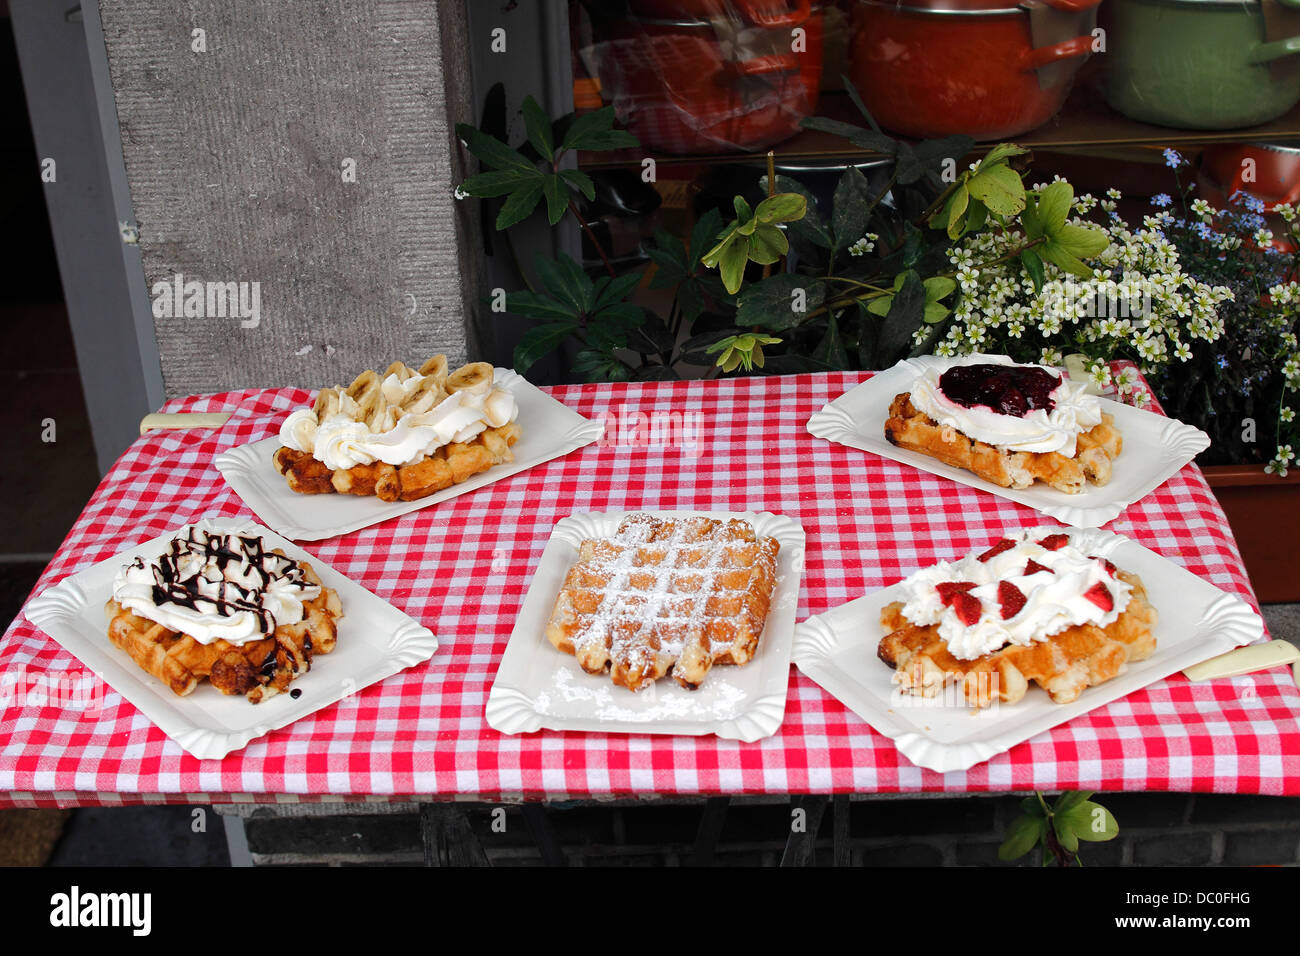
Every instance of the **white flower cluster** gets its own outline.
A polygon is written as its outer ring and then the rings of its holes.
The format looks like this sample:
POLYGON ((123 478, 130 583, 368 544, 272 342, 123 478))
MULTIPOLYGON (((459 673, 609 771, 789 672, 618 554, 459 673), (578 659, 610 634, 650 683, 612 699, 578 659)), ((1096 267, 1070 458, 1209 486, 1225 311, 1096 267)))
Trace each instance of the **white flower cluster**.
MULTIPOLYGON (((989 231, 968 236, 948 252, 960 291, 945 337, 935 347, 936 354, 950 356, 990 350, 1027 358, 1033 354, 1033 339, 1046 340, 1037 360, 1044 364, 1061 364, 1065 353, 1080 352, 1094 358, 1093 373, 1100 386, 1110 384, 1106 358, 1134 357, 1145 375, 1173 362, 1189 360, 1195 339, 1215 342, 1224 332, 1224 321, 1218 314, 1219 305, 1233 297, 1230 289, 1201 282, 1183 272, 1175 246, 1161 233, 1171 214, 1158 212, 1137 231, 1114 215, 1106 229, 1111 243, 1093 262, 1093 278, 1082 279, 1044 262, 1046 282, 1037 292, 1014 253, 1025 243, 1022 233, 989 231)), ((1104 201, 1085 194, 1075 200, 1075 211, 1083 214, 1097 207, 1113 213, 1118 190, 1109 190, 1104 201)), ((1121 397, 1145 403, 1146 395, 1135 390, 1136 376, 1121 374, 1114 383, 1121 397)), ((1078 216, 1073 225, 1094 226, 1078 216)))

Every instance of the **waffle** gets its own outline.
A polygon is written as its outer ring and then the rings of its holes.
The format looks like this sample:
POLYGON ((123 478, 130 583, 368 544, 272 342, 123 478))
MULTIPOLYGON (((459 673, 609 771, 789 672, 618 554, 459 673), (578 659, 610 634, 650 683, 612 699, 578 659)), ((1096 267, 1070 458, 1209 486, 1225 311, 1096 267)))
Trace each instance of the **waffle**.
POLYGON ((597 675, 608 670, 614 683, 637 692, 668 675, 685 688, 696 689, 715 664, 743 665, 755 656, 776 581, 777 540, 769 537, 758 538, 747 521, 700 518, 661 519, 641 513, 625 517, 613 537, 582 541, 577 562, 569 570, 546 628, 546 636, 557 649, 574 655, 583 670, 597 675))
POLYGON ((1102 413, 1102 422, 1077 436, 1075 456, 1069 458, 1057 452, 1039 453, 1010 451, 970 438, 954 428, 940 425, 911 404, 910 393, 901 393, 893 399, 885 426, 885 437, 893 445, 933 457, 951 466, 967 470, 1002 487, 1024 490, 1039 480, 1067 494, 1077 494, 1085 490, 1088 484, 1103 485, 1110 480, 1113 461, 1122 451, 1122 437, 1115 427, 1113 415, 1102 413))
MULTIPOLYGON (((122 607, 116 600, 109 600, 104 608, 110 621, 107 634, 114 645, 126 651, 141 668, 168 686, 178 696, 190 695, 204 678, 225 695, 245 695, 250 702, 258 703, 288 689, 289 682, 309 670, 315 653, 330 653, 336 645, 336 623, 344 615, 336 591, 322 586, 320 595, 303 603, 304 617, 300 623, 277 627, 271 637, 237 646, 221 639, 205 645, 188 635, 174 631, 122 607)), ((308 584, 322 585, 309 563, 298 561, 308 584)))
POLYGON ((903 603, 894 601, 882 610, 881 623, 886 635, 878 646, 878 657, 896 671, 894 682, 906 693, 932 697, 948 684, 959 684, 965 700, 974 707, 986 707, 996 701, 1013 705, 1025 696, 1030 680, 1042 687, 1055 703, 1074 702, 1083 690, 1119 675, 1128 661, 1141 661, 1155 651, 1153 631, 1158 617, 1138 576, 1118 569, 1116 576, 1132 586, 1128 605, 1113 623, 1104 628, 1089 624, 1070 627, 1046 639, 1025 646, 1011 645, 972 660, 960 660, 950 653, 936 626, 916 627, 902 615, 903 603))
MULTIPOLYGON (((304 494, 338 493, 377 497, 386 502, 419 500, 499 464, 514 461, 511 449, 522 434, 518 425, 512 422, 499 427, 489 427, 467 442, 451 442, 420 460, 401 467, 378 461, 342 469, 331 469, 311 453, 281 446, 273 456, 274 466, 293 492, 304 494)), ((373 431, 388 431, 405 415, 425 413, 456 391, 484 394, 491 389, 494 372, 489 363, 472 363, 449 373, 445 355, 435 355, 417 371, 400 362, 394 362, 381 375, 370 369, 358 375, 348 387, 321 389, 312 410, 320 423, 342 412, 367 425, 373 431), (393 374, 403 384, 419 377, 420 383, 398 401, 390 401, 383 392, 382 383, 393 374)))

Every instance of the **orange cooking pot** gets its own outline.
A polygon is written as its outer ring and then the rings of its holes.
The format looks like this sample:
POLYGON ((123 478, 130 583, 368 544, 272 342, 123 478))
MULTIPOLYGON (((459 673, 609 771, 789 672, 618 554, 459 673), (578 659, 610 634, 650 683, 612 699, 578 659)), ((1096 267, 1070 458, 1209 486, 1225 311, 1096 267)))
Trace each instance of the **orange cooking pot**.
POLYGON ((1042 125, 1061 108, 1079 66, 1092 50, 1096 0, 1053 0, 1044 15, 1054 17, 1053 32, 1068 38, 1036 46, 1029 8, 1006 5, 1006 0, 904 0, 900 2, 856 0, 850 45, 852 78, 870 111, 883 127, 922 139, 962 133, 980 140, 1006 139, 1042 125))
POLYGON ((815 10, 796 27, 748 28, 734 32, 710 20, 625 18, 605 24, 606 39, 600 45, 599 70, 602 87, 611 100, 622 123, 648 147, 669 153, 692 154, 758 150, 790 137, 799 131, 799 122, 816 110, 822 69, 823 17, 815 10))
POLYGON ((1210 144, 1203 150, 1197 178, 1199 196, 1215 208, 1241 211, 1242 206, 1232 206, 1231 197, 1238 192, 1246 193, 1263 202, 1266 226, 1274 235, 1273 246, 1284 253, 1294 253, 1298 249, 1290 237, 1290 226, 1275 210, 1281 205, 1300 206, 1300 148, 1275 144, 1255 143, 1210 144))
POLYGON ((803 23, 809 18, 811 0, 630 0, 629 6, 633 13, 641 17, 675 20, 709 20, 721 17, 730 17, 754 26, 766 28, 793 27, 803 23))

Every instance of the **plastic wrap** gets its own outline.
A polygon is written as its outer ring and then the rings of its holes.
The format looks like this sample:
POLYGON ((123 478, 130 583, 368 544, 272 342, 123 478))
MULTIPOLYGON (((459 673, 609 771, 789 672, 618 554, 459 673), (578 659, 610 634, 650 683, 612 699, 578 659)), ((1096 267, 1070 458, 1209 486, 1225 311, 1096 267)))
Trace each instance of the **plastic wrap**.
POLYGON ((604 102, 613 105, 621 123, 648 149, 671 154, 712 154, 763 150, 798 133, 800 120, 816 111, 825 62, 823 56, 828 18, 838 23, 839 10, 805 0, 592 0, 582 5, 590 23, 580 49, 580 61, 597 81, 604 102))

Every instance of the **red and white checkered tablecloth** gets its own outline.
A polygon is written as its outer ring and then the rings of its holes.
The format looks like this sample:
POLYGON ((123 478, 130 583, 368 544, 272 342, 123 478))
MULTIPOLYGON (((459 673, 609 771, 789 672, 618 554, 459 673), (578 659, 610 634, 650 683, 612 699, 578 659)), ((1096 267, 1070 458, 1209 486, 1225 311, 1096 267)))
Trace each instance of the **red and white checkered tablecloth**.
MULTIPOLYGON (((702 381, 555 387, 549 393, 582 414, 607 420, 607 438, 559 459, 381 525, 304 547, 432 629, 442 644, 434 658, 213 762, 190 757, 112 690, 97 682, 93 703, 32 689, 60 675, 85 675, 81 664, 21 616, 5 633, 0 650, 0 804, 43 805, 450 797, 563 799, 607 796, 1019 790, 1072 788, 1300 794, 1300 694, 1287 668, 1195 685, 1177 675, 1034 738, 968 771, 940 774, 916 768, 885 739, 793 667, 784 724, 774 736, 751 744, 714 738, 543 731, 515 737, 498 734, 483 720, 487 694, 527 587, 555 521, 573 512, 640 509, 767 510, 798 518, 808 535, 798 620, 894 582, 920 566, 960 555, 1010 529, 1047 520, 1027 508, 879 457, 814 438, 804 430, 808 416, 867 376, 862 372, 702 381)), ((163 411, 232 411, 234 417, 221 429, 149 433, 130 447, 102 482, 37 586, 36 592, 124 548, 206 515, 254 517, 211 463, 224 450, 274 434, 287 411, 309 402, 310 392, 289 387, 172 401, 163 411)), ((1108 525, 1253 604, 1254 598, 1222 511, 1197 468, 1189 467, 1108 525)))

